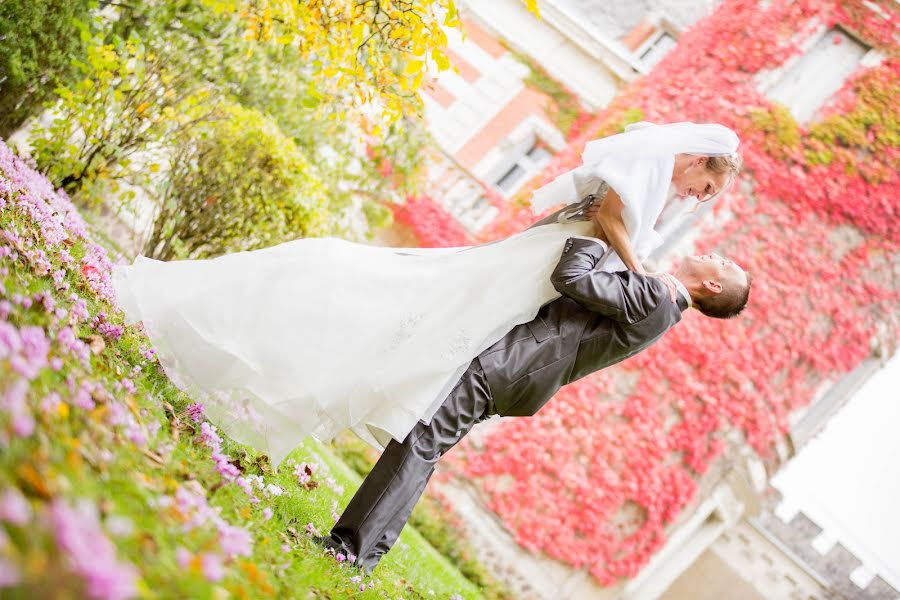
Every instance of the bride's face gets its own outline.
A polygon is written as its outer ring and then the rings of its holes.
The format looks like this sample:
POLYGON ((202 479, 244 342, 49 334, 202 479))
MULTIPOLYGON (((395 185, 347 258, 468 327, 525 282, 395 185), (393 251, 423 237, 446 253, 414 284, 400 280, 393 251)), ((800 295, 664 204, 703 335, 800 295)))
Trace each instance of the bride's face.
POLYGON ((728 183, 728 173, 716 173, 706 168, 707 156, 692 156, 681 165, 676 164, 673 174, 672 180, 678 196, 683 197, 693 196, 702 202, 712 197, 728 183))

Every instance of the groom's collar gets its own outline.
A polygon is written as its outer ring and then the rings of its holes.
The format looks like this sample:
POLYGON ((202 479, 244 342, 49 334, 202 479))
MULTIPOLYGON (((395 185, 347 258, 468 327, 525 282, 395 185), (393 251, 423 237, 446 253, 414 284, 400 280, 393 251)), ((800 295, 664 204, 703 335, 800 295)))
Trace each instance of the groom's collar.
POLYGON ((673 275, 669 275, 674 282, 677 290, 679 294, 683 297, 686 303, 686 309, 691 308, 693 304, 691 296, 687 289, 684 285, 678 278, 673 275))

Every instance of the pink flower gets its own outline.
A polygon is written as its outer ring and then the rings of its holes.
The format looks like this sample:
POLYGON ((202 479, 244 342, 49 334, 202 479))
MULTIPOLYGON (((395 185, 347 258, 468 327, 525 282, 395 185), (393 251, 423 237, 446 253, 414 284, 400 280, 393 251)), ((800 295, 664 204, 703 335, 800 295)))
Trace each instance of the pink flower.
POLYGON ((0 321, 0 360, 4 359, 19 352, 22 347, 22 343, 17 329, 12 325, 5 321, 0 321))
POLYGON ((19 568, 14 564, 2 557, 0 557, 0 588, 16 586, 21 582, 21 574, 19 568))
POLYGON ((122 378, 121 381, 122 386, 130 393, 133 394, 137 391, 136 387, 132 380, 128 378, 122 378))
POLYGON ((97 519, 95 511, 82 504, 76 509, 71 508, 65 501, 57 498, 51 503, 49 514, 57 544, 64 553, 73 570, 84 579, 88 596, 98 600, 124 600, 137 594, 137 571, 131 564, 118 561, 116 557, 116 548, 104 534, 97 519))
POLYGON ((7 488, 0 497, 0 520, 6 521, 15 525, 22 526, 26 525, 31 519, 31 506, 25 498, 17 488, 7 488))
POLYGON ((214 451, 220 451, 222 439, 218 435, 214 426, 207 422, 203 422, 201 425, 201 440, 214 451))
POLYGON ((211 582, 217 582, 222 580, 225 576, 225 572, 221 557, 219 555, 212 553, 204 553, 201 558, 201 565, 202 571, 207 580, 211 582))
POLYGON ((193 556, 188 550, 181 546, 178 546, 175 551, 176 564, 182 569, 185 569, 189 566, 193 556))
POLYGON ((21 412, 13 416, 12 425, 13 432, 19 437, 29 437, 34 431, 36 424, 32 414, 29 412, 21 412))
POLYGON ((240 555, 249 556, 252 552, 252 536, 244 529, 239 527, 226 524, 219 525, 219 540, 220 546, 225 555, 229 557, 234 557, 240 555))
POLYGON ((21 347, 20 353, 10 358, 10 364, 15 371, 30 381, 35 378, 40 370, 47 365, 47 358, 50 347, 50 342, 47 338, 42 327, 34 326, 25 326, 19 332, 21 347))
POLYGON ((200 403, 192 403, 187 406, 186 411, 188 415, 194 422, 198 422, 202 419, 203 415, 204 406, 200 403))

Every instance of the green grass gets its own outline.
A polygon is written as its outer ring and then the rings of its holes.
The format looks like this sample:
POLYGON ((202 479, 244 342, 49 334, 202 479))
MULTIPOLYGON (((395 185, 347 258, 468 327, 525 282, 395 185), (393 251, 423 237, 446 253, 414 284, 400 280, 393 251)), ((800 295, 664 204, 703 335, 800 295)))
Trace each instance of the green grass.
MULTIPOLYGON (((97 510, 105 535, 115 543, 115 559, 135 566, 139 598, 449 598, 456 594, 465 599, 485 598, 481 589, 409 525, 371 577, 361 581, 375 584, 361 593, 351 578, 362 574, 324 554, 305 534, 308 522, 323 534, 331 528, 334 502, 340 512, 360 483, 360 475, 343 462, 332 447, 307 438, 288 460, 319 463, 314 479, 319 487, 303 489, 287 463, 275 474, 268 466, 267 458, 225 439, 223 449, 246 476, 257 475, 285 490, 281 496, 267 496, 257 490, 261 503, 254 505, 240 488, 222 480, 198 434, 200 428, 183 413, 191 400, 171 384, 155 361, 147 361, 140 352, 149 342, 137 328, 128 327, 120 338, 100 340, 89 320, 74 326, 77 337, 96 343, 86 368, 55 339, 65 323, 37 304, 26 308, 18 298, 44 292, 54 297, 57 307, 72 312, 71 292, 86 299, 91 317, 104 310, 112 323, 121 323, 121 314, 89 290, 78 263, 86 251, 86 241, 78 239, 68 249, 77 263, 66 268, 56 249, 46 249, 53 271, 64 267, 70 290, 58 291, 49 275, 41 273, 27 253, 44 246, 28 217, 7 207, 0 212, 0 230, 17 230, 25 241, 17 259, 1 258, 0 299, 10 302, 11 311, 4 321, 17 329, 38 325, 51 339, 49 356, 64 359, 59 372, 45 366, 28 385, 27 403, 37 423, 33 432, 22 437, 13 434, 11 416, 0 409, 0 430, 8 439, 0 455, 0 491, 14 487, 25 495, 33 514, 27 525, 0 524, 12 543, 0 548, 0 558, 16 566, 22 576, 18 586, 0 590, 3 598, 85 598, 82 577, 75 573, 58 545, 47 517, 49 504, 60 497, 70 503, 85 500, 97 510), (206 523, 187 532, 183 527, 186 516, 166 503, 180 488, 199 490, 229 524, 245 528, 253 537, 252 555, 227 559, 222 581, 207 581, 197 555, 220 552, 218 533, 206 523), (144 449, 132 442, 124 429, 109 418, 122 405, 148 440, 144 449), (83 382, 100 385, 104 391, 94 393, 95 408, 77 408, 72 388, 83 382), (41 401, 55 391, 63 402, 50 410, 41 401), (195 557, 181 567, 178 562, 179 547, 195 557), (133 381, 135 392, 115 387, 126 376, 133 381), (114 535, 112 523, 124 520, 131 525, 114 535), (262 510, 272 508, 273 516, 267 520, 262 510)), ((0 358, 0 396, 22 378, 6 359, 0 358)))

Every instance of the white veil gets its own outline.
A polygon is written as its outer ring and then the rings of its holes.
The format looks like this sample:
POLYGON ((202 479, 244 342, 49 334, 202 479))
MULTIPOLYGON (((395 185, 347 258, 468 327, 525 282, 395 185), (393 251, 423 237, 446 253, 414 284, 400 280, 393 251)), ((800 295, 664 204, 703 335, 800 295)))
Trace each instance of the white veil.
POLYGON ((737 151, 739 140, 733 130, 718 124, 700 124, 685 122, 657 125, 646 121, 627 126, 625 132, 588 142, 582 155, 582 165, 559 176, 551 182, 535 191, 531 201, 533 211, 537 214, 559 204, 570 204, 578 202, 588 193, 591 181, 605 180, 620 196, 625 206, 623 218, 635 252, 641 258, 645 258, 663 241, 653 227, 667 199, 676 154, 682 153, 707 156, 730 155, 737 151))

